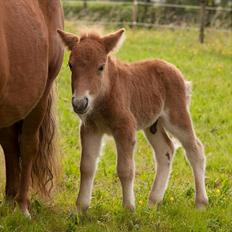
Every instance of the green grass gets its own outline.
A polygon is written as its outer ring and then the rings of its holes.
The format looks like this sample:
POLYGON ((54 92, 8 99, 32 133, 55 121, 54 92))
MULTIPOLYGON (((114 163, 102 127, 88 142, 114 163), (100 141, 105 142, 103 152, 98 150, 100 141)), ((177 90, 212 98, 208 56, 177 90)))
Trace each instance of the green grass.
MULTIPOLYGON (((0 231, 116 231, 224 231, 232 231, 232 148, 231 144, 232 138, 232 48, 231 33, 208 32, 206 38, 206 43, 202 45, 198 43, 198 35, 197 31, 181 30, 174 31, 166 30, 140 30, 132 31, 128 29, 125 44, 117 55, 120 59, 131 61, 149 58, 162 58, 177 65, 182 71, 188 80, 193 81, 193 93, 191 107, 191 111, 195 127, 198 134, 205 146, 207 161, 206 185, 209 197, 209 207, 203 211, 199 211, 194 208, 194 185, 191 170, 184 157, 182 148, 178 150, 173 164, 173 170, 163 204, 158 210, 147 208, 147 199, 154 175, 154 168, 152 158, 152 152, 142 133, 138 133, 137 151, 135 157, 137 166, 135 185, 137 208, 134 213, 128 213, 121 208, 121 190, 115 169, 115 147, 111 138, 106 140, 103 155, 101 159, 95 181, 91 207, 87 215, 81 217, 76 214, 75 202, 80 179, 79 166, 80 157, 79 128, 79 120, 72 111, 70 101, 71 97, 70 78, 70 72, 67 66, 68 53, 66 53, 64 63, 58 79, 58 108, 62 162, 62 168, 61 179, 51 199, 46 202, 37 196, 32 195, 31 221, 23 217, 19 212, 4 204, 0 205, 0 231)), ((0 183, 0 199, 3 201, 4 179, 1 174, 0 183)), ((74 26, 67 25, 67 29, 73 31, 74 26)), ((4 173, 1 169, 0 174, 4 173)))

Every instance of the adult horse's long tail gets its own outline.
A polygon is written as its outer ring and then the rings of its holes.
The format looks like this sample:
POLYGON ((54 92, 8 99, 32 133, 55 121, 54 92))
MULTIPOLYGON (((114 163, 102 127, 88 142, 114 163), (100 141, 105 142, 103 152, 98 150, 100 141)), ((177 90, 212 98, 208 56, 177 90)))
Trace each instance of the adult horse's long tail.
POLYGON ((57 133, 56 126, 57 120, 56 120, 54 103, 55 93, 54 86, 49 94, 48 101, 48 105, 39 133, 39 148, 38 153, 34 161, 32 169, 32 183, 34 188, 40 192, 43 196, 49 196, 53 186, 54 180, 58 173, 58 160, 57 137, 57 133))

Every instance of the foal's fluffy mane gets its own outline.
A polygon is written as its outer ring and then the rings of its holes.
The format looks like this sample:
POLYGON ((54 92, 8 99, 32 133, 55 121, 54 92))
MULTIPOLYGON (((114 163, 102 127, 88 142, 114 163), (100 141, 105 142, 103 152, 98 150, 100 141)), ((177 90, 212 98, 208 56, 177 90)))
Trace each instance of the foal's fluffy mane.
MULTIPOLYGON (((80 30, 80 42, 86 39, 91 39, 101 42, 102 37, 104 37, 103 33, 101 32, 104 30, 100 29, 101 30, 94 28, 87 28, 89 29, 80 30)), ((114 54, 115 53, 120 49, 123 44, 125 40, 125 34, 124 32, 120 39, 118 43, 117 42, 117 46, 113 49, 114 54)))
POLYGON ((82 41, 88 38, 88 39, 92 39, 95 40, 100 41, 101 37, 100 34, 99 34, 96 32, 85 32, 81 33, 80 37, 80 41, 82 41))
POLYGON ((86 28, 81 28, 80 31, 80 41, 87 39, 91 39, 95 40, 100 41, 101 37, 102 37, 101 35, 103 34, 103 30, 100 28, 101 29, 93 27, 88 28, 84 27, 86 28))

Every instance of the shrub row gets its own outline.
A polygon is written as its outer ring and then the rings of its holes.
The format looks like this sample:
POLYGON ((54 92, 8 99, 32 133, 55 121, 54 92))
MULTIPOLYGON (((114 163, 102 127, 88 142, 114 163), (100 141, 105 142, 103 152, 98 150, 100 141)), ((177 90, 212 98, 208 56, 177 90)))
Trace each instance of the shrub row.
MULTIPOLYGON (((84 8, 82 2, 70 2, 66 1, 68 2, 64 2, 64 8, 65 16, 68 18, 98 22, 109 23, 117 23, 122 24, 127 23, 132 21, 132 4, 130 3, 114 4, 88 3, 87 8, 84 8)), ((189 26, 196 26, 199 22, 199 11, 195 9, 183 8, 167 8, 160 6, 148 6, 138 5, 137 22, 140 23, 160 25, 189 26)), ((218 11, 206 11, 206 26, 210 27, 223 28, 228 29, 232 27, 232 23, 231 16, 232 12, 218 11)))

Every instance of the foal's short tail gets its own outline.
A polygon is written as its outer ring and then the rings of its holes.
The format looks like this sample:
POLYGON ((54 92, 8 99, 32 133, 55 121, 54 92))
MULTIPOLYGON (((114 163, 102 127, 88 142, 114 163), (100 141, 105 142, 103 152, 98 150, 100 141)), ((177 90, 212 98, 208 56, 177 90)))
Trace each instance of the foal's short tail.
MULTIPOLYGON (((191 81, 184 80, 185 86, 185 93, 187 105, 188 108, 190 105, 191 97, 192 89, 192 85, 191 81)), ((173 144, 174 148, 175 151, 180 147, 182 146, 178 139, 174 138, 176 137, 171 136, 171 138, 170 138, 173 144)))
POLYGON ((58 173, 58 158, 57 141, 56 120, 54 107, 54 103, 55 91, 53 87, 49 94, 48 101, 48 105, 41 127, 39 133, 39 148, 38 153, 35 160, 33 164, 32 173, 32 181, 33 187, 40 192, 43 196, 49 196, 53 186, 54 182, 54 177, 56 177, 58 173))

